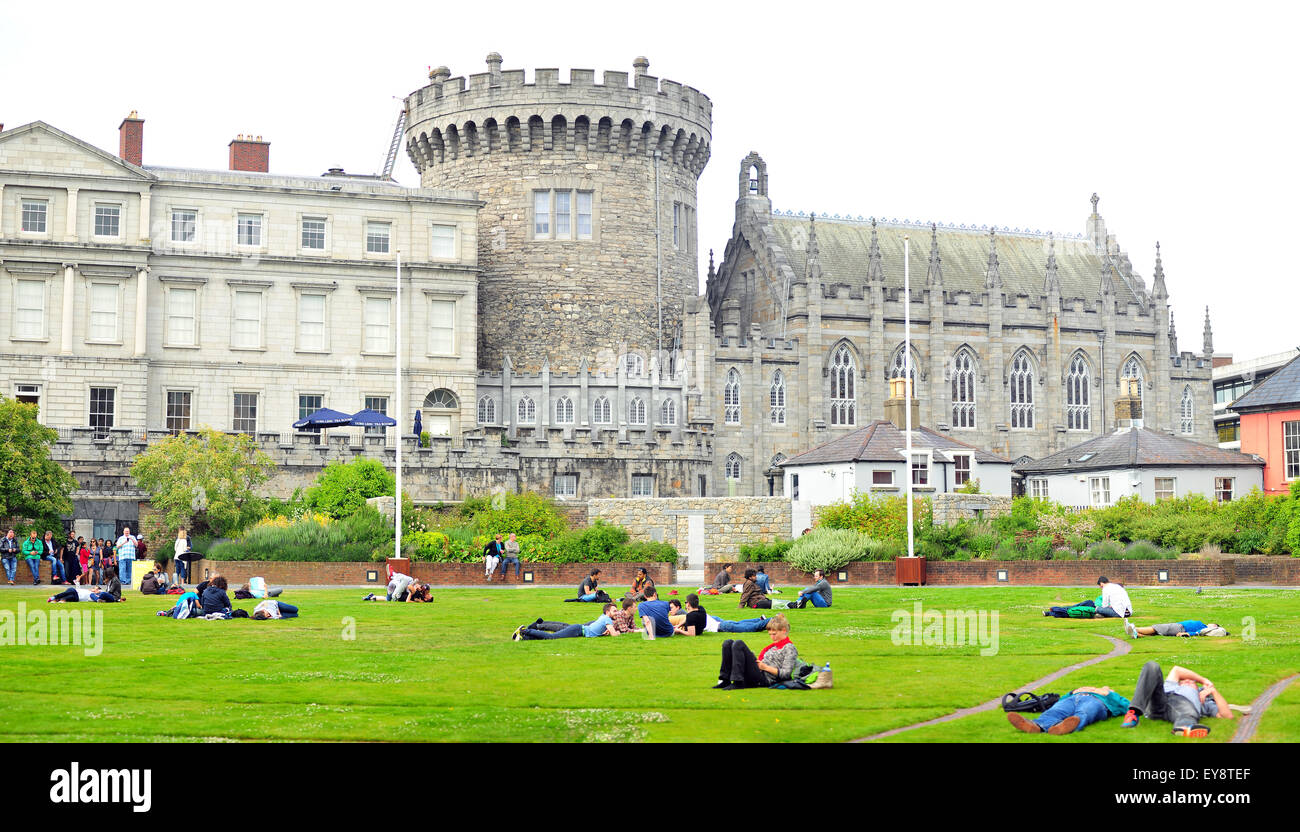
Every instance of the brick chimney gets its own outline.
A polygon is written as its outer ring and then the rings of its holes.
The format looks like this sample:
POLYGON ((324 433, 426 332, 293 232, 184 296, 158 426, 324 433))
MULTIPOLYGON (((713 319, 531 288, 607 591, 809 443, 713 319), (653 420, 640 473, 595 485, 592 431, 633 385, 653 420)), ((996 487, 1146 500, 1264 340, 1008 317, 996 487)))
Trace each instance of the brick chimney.
POLYGON ((132 110, 119 126, 120 141, 119 148, 119 157, 125 161, 137 166, 142 166, 143 120, 138 117, 137 111, 132 110))
POLYGON ((269 172, 269 142, 265 142, 260 135, 255 138, 251 135, 247 136, 240 134, 236 139, 231 141, 229 145, 229 170, 234 171, 269 172))
MULTIPOLYGON (((890 397, 884 403, 884 417, 900 430, 906 430, 907 409, 909 402, 907 395, 907 388, 912 385, 908 385, 902 377, 890 380, 890 397)), ((915 431, 920 425, 919 400, 912 396, 910 400, 912 427, 915 431)))

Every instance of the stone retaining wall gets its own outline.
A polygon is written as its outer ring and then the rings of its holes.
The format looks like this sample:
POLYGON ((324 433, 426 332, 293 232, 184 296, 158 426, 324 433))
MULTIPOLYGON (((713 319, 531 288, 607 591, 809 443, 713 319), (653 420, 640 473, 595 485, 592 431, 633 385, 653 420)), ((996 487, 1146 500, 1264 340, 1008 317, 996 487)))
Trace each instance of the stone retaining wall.
POLYGON ((703 516, 703 554, 705 559, 731 559, 737 556, 740 544, 788 537, 791 524, 791 501, 783 497, 697 497, 693 498, 656 498, 596 499, 588 501, 588 519, 592 523, 599 519, 622 526, 628 530, 632 540, 665 542, 675 546, 680 554, 689 555, 689 519, 692 515, 703 516))
POLYGON ((937 525, 949 525, 963 519, 989 519, 1010 513, 1013 497, 988 494, 943 493, 934 495, 932 502, 933 522, 937 525))

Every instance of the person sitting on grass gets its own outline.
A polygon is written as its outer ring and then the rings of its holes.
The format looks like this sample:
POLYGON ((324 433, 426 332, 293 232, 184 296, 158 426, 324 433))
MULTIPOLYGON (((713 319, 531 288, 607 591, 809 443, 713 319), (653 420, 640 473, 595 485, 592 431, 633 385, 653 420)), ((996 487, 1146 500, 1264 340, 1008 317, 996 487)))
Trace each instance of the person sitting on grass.
POLYGON ((1104 617, 1117 617, 1126 618, 1131 616, 1133 611, 1130 598, 1122 585, 1112 582, 1106 576, 1100 576, 1097 581, 1102 590, 1100 602, 1097 606, 1097 615, 1104 617))
POLYGON ((141 594, 166 594, 168 583, 167 574, 163 565, 155 560, 152 570, 143 576, 141 586, 141 594))
POLYGON ((1230 635, 1226 629, 1215 623, 1207 623, 1197 620, 1189 620, 1139 627, 1135 626, 1131 621, 1125 620, 1124 626, 1125 631, 1131 639, 1153 636, 1184 637, 1204 636, 1219 637, 1230 635))
MULTIPOLYGON (((431 597, 428 585, 402 573, 393 573, 393 576, 386 588, 386 596, 383 600, 389 602, 431 602, 431 597)), ((378 596, 372 593, 362 599, 366 601, 379 601, 378 596)))
POLYGON ((607 635, 616 636, 620 634, 613 624, 611 615, 615 610, 614 603, 606 603, 602 610, 602 614, 596 619, 586 624, 566 624, 558 622, 547 622, 539 619, 532 624, 519 627, 513 636, 513 640, 526 640, 583 637, 593 638, 607 635))
POLYGON ((732 577, 732 571, 735 566, 731 563, 725 563, 720 571, 717 575, 711 587, 719 593, 728 593, 736 591, 732 577))
POLYGON ((1123 728, 1136 728, 1142 717, 1171 722, 1173 735, 1202 738, 1210 733, 1210 728, 1199 721, 1205 717, 1230 719, 1234 716, 1226 700, 1210 680, 1186 668, 1174 666, 1165 678, 1158 662, 1148 661, 1142 667, 1131 704, 1123 723, 1123 728))
POLYGON ((1032 734, 1045 732, 1057 736, 1083 730, 1087 725, 1124 714, 1131 702, 1109 687, 1095 687, 1081 686, 1060 699, 1040 716, 1031 720, 1019 713, 1007 713, 1008 721, 1019 730, 1032 734))
POLYGON ((722 644, 720 669, 715 689, 734 690, 749 687, 769 687, 781 681, 790 680, 798 664, 798 651, 789 638, 789 623, 784 615, 779 614, 770 619, 768 630, 771 641, 756 657, 745 642, 738 639, 727 639, 722 644))
POLYGON ((767 595, 777 594, 781 594, 780 590, 775 587, 772 583, 763 566, 760 565, 756 567, 757 571, 756 578, 760 591, 767 595))
POLYGON ((227 594, 228 584, 226 578, 220 575, 215 575, 210 579, 200 595, 201 613, 205 615, 216 613, 230 613, 232 605, 227 594))
POLYGON ((250 618, 259 620, 292 618, 298 617, 298 608, 292 605, 272 599, 267 599, 260 602, 255 608, 250 618))
POLYGON ((578 595, 576 599, 566 599, 570 601, 591 602, 600 601, 599 580, 597 576, 602 572, 599 568, 594 568, 587 577, 583 580, 578 589, 578 595))
POLYGON ((649 576, 645 567, 639 567, 631 590, 625 594, 625 597, 630 599, 635 602, 645 601, 645 596, 644 591, 647 586, 654 586, 654 581, 649 576))
POLYGON ((772 609, 772 603, 759 589, 756 579, 757 571, 751 567, 745 571, 742 594, 739 606, 743 608, 772 609))
POLYGON ((624 598, 621 602, 621 609, 615 611, 610 614, 614 628, 620 634, 627 634, 637 630, 634 619, 636 603, 630 598, 624 598))
POLYGON ((739 621, 722 620, 708 614, 700 605, 700 600, 697 594, 691 593, 686 596, 686 612, 681 623, 674 623, 675 633, 688 636, 697 636, 707 632, 755 632, 767 629, 772 620, 762 616, 756 618, 739 621))
POLYGON ((646 589, 647 600, 638 604, 638 611, 641 616, 642 624, 648 638, 653 639, 659 637, 671 637, 674 632, 674 628, 669 619, 670 609, 669 604, 658 599, 657 587, 651 586, 646 589))
POLYGON ((822 569, 816 569, 813 574, 814 578, 814 584, 800 592, 797 601, 793 604, 799 608, 806 607, 810 600, 815 607, 822 608, 831 607, 832 589, 822 569))

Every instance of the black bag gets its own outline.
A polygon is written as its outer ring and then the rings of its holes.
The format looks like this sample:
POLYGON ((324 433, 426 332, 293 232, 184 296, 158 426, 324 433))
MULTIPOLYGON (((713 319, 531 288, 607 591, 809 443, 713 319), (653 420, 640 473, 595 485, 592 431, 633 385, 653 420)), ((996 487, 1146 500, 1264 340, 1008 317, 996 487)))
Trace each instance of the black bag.
POLYGON ((231 618, 250 618, 249 614, 246 610, 242 609, 235 609, 231 614, 231 618))
POLYGON ((1005 712, 1013 712, 1030 713, 1043 712, 1051 708, 1060 698, 1060 694, 1050 693, 1039 696, 1028 692, 1018 694, 1013 691, 1002 696, 1002 707, 1005 712))

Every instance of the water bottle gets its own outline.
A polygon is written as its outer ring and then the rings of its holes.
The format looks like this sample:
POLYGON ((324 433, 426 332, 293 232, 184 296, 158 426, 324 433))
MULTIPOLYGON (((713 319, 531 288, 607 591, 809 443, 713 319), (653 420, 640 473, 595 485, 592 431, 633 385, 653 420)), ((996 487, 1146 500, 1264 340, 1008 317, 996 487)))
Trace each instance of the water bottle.
POLYGON ((822 671, 824 672, 828 672, 832 669, 831 668, 829 661, 823 666, 822 671))

